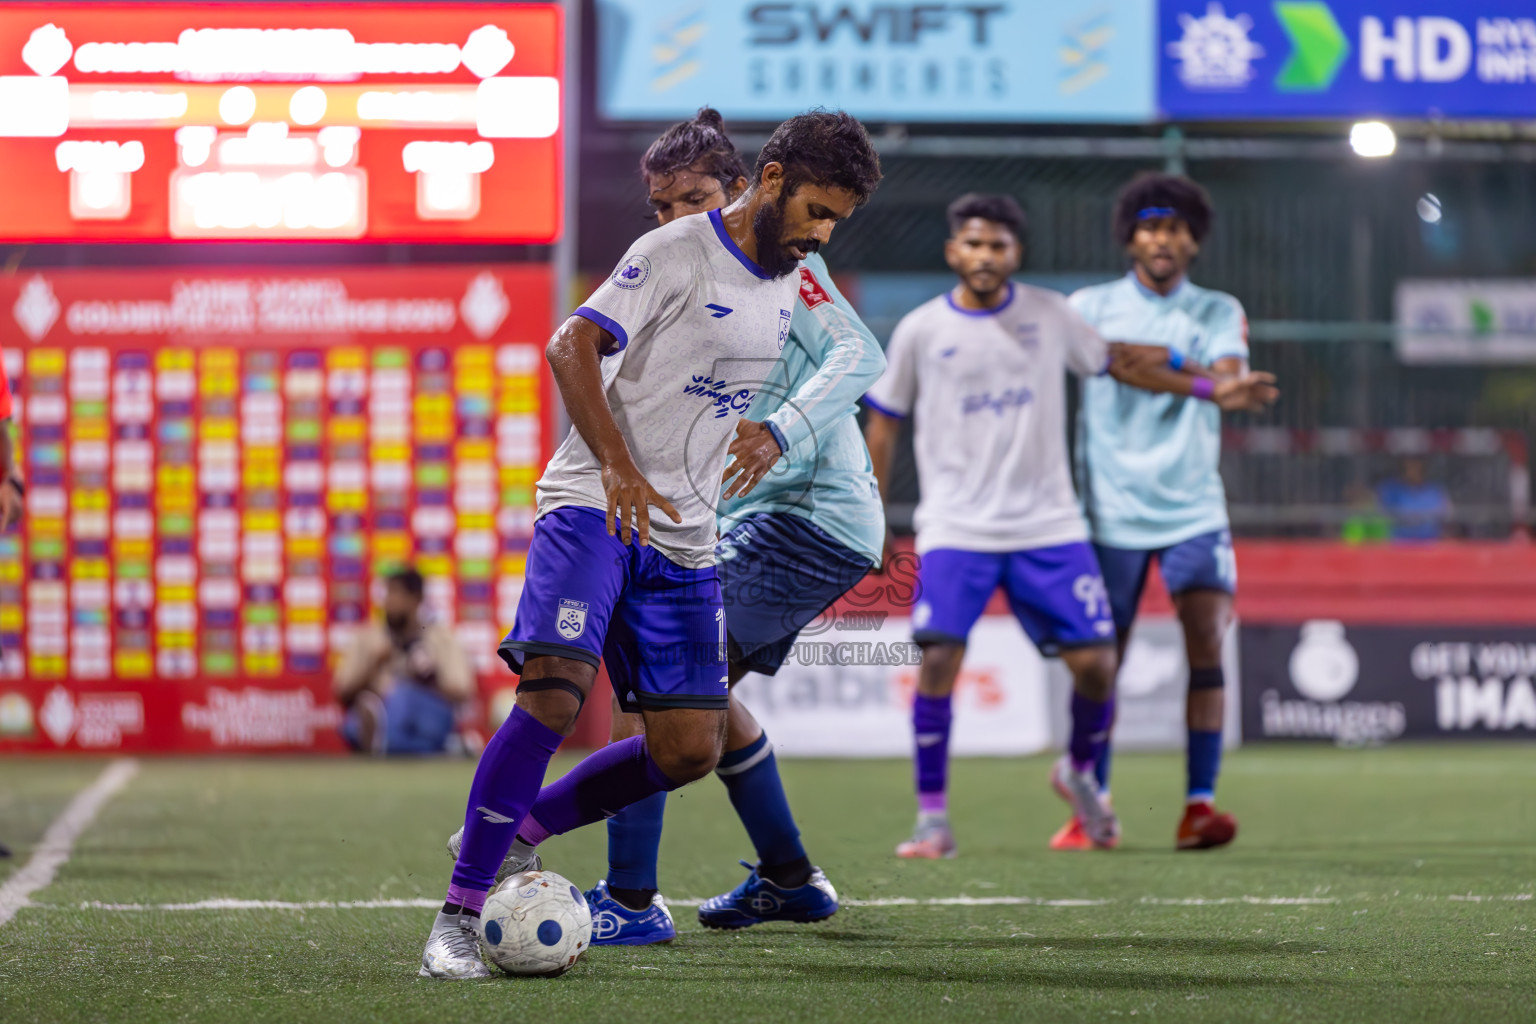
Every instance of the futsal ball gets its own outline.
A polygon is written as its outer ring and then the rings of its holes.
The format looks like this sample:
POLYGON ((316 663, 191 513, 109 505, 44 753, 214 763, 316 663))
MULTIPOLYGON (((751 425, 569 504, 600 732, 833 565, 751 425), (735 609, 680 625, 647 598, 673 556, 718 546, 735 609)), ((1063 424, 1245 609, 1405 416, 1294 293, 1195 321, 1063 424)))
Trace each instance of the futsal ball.
POLYGON ((517 976, 556 976, 568 970, 584 955, 591 943, 592 923, 590 909, 581 891, 567 879, 550 871, 535 870, 509 876, 488 895, 480 916, 480 939, 485 958, 509 974, 517 976))

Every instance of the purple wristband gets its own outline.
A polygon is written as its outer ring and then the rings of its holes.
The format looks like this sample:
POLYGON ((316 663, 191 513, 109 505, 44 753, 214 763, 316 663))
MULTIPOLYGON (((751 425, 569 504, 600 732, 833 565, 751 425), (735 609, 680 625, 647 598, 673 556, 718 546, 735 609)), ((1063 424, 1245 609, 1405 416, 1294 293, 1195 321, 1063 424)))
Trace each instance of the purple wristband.
POLYGON ((1211 401, 1215 388, 1215 382, 1208 378, 1200 377, 1193 380, 1191 387, 1191 397, 1204 400, 1211 401))

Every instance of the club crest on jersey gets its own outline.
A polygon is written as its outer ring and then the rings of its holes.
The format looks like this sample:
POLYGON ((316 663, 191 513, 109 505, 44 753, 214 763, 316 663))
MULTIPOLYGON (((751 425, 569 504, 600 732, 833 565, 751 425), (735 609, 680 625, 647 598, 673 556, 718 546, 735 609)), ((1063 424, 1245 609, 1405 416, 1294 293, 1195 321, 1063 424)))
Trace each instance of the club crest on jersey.
POLYGON ((809 268, 800 267, 800 284, 799 293, 801 300, 807 309, 814 309, 819 305, 833 302, 830 296, 809 268))
POLYGON ((562 598, 559 602, 559 608, 556 625, 557 631, 562 638, 568 641, 577 639, 583 634, 585 626, 589 605, 585 602, 562 598))
POLYGON ((787 341, 790 332, 792 320, 792 312, 782 308, 779 312, 778 334, 777 341, 779 349, 783 349, 787 341))
POLYGON ((628 290, 633 290, 642 286, 648 279, 651 273, 651 267, 649 259, 641 254, 635 254, 623 262, 614 272, 611 279, 616 286, 628 290))

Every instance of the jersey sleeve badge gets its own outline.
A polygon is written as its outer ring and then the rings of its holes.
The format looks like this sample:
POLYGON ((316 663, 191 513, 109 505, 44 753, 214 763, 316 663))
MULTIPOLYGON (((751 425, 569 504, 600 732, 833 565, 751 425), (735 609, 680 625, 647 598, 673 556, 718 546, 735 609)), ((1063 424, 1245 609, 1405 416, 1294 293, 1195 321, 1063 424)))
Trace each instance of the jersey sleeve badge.
POLYGON ((801 267, 799 271, 800 275, 800 281, 799 294, 802 301, 807 309, 814 309, 819 305, 833 301, 830 296, 809 268, 801 267))
POLYGON ((615 286, 628 290, 638 289, 647 281, 651 273, 651 265, 649 260, 644 254, 635 254, 626 259, 614 272, 611 279, 615 286))

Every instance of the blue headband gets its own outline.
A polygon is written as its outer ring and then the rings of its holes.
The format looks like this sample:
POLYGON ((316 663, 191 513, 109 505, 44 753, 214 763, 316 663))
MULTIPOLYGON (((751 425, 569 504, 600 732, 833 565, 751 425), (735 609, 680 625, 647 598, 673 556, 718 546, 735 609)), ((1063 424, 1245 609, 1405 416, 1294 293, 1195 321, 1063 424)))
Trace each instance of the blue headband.
POLYGON ((1137 215, 1137 220, 1145 220, 1159 218, 1167 218, 1177 216, 1177 211, 1172 207, 1162 207, 1154 206, 1141 209, 1137 215))

